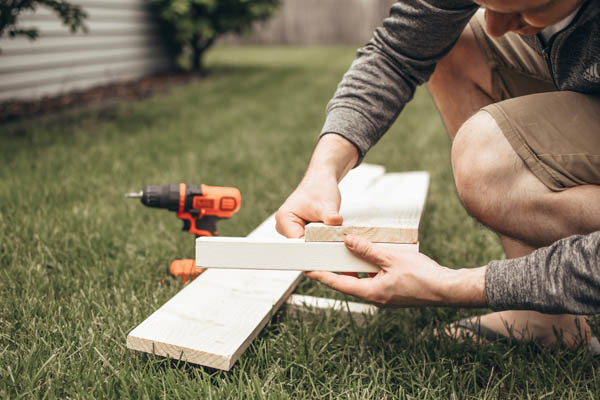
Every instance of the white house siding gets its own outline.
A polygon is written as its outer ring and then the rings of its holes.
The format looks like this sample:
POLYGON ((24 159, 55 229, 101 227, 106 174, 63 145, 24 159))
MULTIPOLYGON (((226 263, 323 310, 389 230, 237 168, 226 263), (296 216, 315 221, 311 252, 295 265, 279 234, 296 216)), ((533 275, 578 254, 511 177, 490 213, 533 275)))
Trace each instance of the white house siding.
POLYGON ((171 68, 172 64, 160 36, 157 24, 144 0, 76 0, 72 2, 81 5, 89 15, 85 22, 89 29, 88 33, 72 34, 68 28, 62 25, 57 16, 47 8, 40 7, 33 13, 26 14, 18 21, 21 27, 33 26, 39 29, 40 36, 34 42, 24 38, 11 39, 5 38, 0 40, 0 102, 10 99, 33 99, 45 96, 54 96, 75 90, 122 80, 134 79, 171 68))
MULTIPOLYGON (((0 102, 10 99, 34 99, 46 96, 55 96, 75 90, 122 80, 134 79, 173 67, 171 59, 167 55, 155 21, 145 0, 71 0, 76 4, 82 5, 89 15, 85 22, 89 29, 88 33, 71 34, 68 28, 61 24, 55 14, 43 7, 39 7, 34 14, 28 13, 20 19, 20 27, 33 26, 39 28, 40 36, 35 42, 24 38, 10 39, 6 38, 0 39, 0 102)), ((240 37, 228 35, 219 43, 252 44, 294 44, 299 45, 362 44, 370 38, 375 27, 380 26, 394 0, 283 0, 280 10, 267 22, 256 24, 252 34, 240 37)))

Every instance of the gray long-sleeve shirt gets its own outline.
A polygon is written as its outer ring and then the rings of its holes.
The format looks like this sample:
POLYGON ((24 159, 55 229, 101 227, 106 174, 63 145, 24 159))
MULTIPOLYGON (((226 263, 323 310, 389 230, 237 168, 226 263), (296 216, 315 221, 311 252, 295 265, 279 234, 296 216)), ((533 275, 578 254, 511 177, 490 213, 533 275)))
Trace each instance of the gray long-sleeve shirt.
MULTIPOLYGON (((468 22, 479 6, 471 0, 404 0, 394 4, 382 27, 376 29, 372 39, 362 48, 358 50, 356 58, 342 80, 327 107, 327 117, 321 134, 338 133, 356 145, 361 160, 367 152, 389 128, 408 101, 412 98, 416 86, 426 82, 434 71, 437 61, 451 50, 468 22)), ((523 36, 524 40, 547 62, 557 90, 569 90, 583 93, 600 94, 600 80, 584 71, 600 69, 600 2, 595 0, 584 0, 576 16, 568 27, 554 36, 547 49, 537 36, 523 36)))
POLYGON ((496 310, 513 309, 534 310, 547 313, 600 314, 600 231, 587 235, 574 235, 558 241, 550 246, 539 249, 527 256, 514 259, 490 262, 487 266, 485 281, 486 298, 490 307, 496 310))
MULTIPOLYGON (((327 118, 321 134, 335 133, 343 136, 356 145, 361 159, 389 128, 405 105, 412 97, 416 86, 427 81, 434 70, 436 62, 450 51, 479 5, 470 0, 404 0, 394 4, 382 27, 377 29, 369 43, 359 50, 351 67, 344 77, 327 108, 327 118)), ((570 237, 524 258, 489 263, 486 279, 486 295, 492 308, 526 308, 549 312, 593 313, 600 312, 600 279, 598 271, 600 246, 600 232, 589 235, 570 237)), ((585 71, 597 71, 600 66, 600 0, 584 0, 575 18, 568 27, 554 36, 549 49, 535 36, 524 37, 525 41, 546 60, 557 90, 568 90, 600 95, 600 78, 585 71)))

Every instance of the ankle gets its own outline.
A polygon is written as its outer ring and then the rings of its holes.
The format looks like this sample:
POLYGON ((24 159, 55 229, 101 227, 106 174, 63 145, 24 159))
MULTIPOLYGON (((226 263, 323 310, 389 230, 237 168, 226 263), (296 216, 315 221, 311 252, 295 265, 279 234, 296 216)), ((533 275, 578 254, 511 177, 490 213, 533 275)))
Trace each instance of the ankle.
POLYGON ((555 345, 559 343, 563 343, 573 349, 579 345, 587 345, 591 338, 591 329, 584 317, 565 314, 560 315, 550 314, 546 314, 530 311, 505 311, 497 314, 506 328, 510 331, 515 338, 523 340, 535 340, 545 346, 555 345))
POLYGON ((588 345, 592 336, 591 328, 584 317, 571 315, 557 315, 555 319, 550 323, 546 325, 546 334, 543 340, 549 344, 556 344, 561 343, 570 348, 574 348, 581 345, 588 345))

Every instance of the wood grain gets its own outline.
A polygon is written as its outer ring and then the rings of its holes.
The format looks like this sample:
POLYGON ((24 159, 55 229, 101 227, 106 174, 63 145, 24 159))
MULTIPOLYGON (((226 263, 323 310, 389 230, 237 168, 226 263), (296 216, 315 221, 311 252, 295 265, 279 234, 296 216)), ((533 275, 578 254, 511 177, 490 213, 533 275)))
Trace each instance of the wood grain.
POLYGON ((362 236, 373 242, 390 243, 418 243, 418 229, 427 194, 429 182, 429 173, 420 171, 405 173, 392 173, 384 175, 371 185, 364 195, 353 198, 343 197, 340 212, 344 219, 342 226, 328 226, 321 223, 309 223, 305 230, 305 241, 314 242, 343 241, 346 234, 351 233, 362 236))

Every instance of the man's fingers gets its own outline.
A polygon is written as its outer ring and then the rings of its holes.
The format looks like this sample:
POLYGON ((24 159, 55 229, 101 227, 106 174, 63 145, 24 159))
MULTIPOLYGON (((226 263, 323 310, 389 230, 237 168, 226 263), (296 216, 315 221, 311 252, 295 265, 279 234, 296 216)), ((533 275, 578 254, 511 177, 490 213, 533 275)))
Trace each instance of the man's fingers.
POLYGON ((361 237, 348 234, 345 238, 345 245, 350 251, 359 257, 370 263, 383 268, 388 266, 386 254, 386 249, 373 244, 369 241, 361 237))
POLYGON ((370 279, 367 278, 361 279, 354 277, 343 275, 339 275, 331 272, 317 271, 305 272, 306 277, 317 280, 330 287, 341 292, 368 300, 370 279))
POLYGON ((300 238, 304 236, 305 230, 305 221, 300 218, 291 212, 287 211, 279 211, 276 215, 276 230, 281 234, 286 237, 291 238, 300 238))
POLYGON ((343 217, 341 215, 332 213, 323 217, 323 221, 325 225, 336 226, 342 225, 343 221, 343 217))

